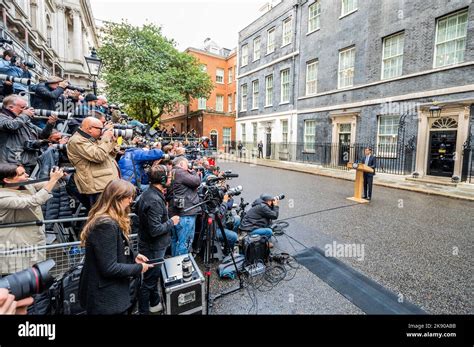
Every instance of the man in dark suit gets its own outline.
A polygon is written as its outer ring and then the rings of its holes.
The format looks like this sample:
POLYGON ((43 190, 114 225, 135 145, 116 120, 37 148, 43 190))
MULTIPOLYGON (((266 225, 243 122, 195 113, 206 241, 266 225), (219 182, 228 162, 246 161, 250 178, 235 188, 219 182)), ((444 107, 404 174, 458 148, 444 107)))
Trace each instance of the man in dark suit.
POLYGON ((372 149, 368 147, 365 150, 365 155, 363 159, 362 158, 362 163, 372 168, 375 171, 372 173, 364 173, 364 194, 363 198, 369 200, 370 202, 372 195, 373 177, 375 174, 376 161, 376 157, 372 154, 372 149))

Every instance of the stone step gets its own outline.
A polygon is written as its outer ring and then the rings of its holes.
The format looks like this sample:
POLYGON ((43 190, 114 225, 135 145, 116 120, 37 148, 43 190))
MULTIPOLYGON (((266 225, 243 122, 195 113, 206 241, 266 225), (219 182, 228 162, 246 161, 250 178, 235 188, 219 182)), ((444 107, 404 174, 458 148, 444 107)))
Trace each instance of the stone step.
POLYGON ((439 185, 446 186, 457 187, 458 183, 453 183, 450 178, 419 178, 407 177, 406 180, 421 183, 426 183, 439 185))

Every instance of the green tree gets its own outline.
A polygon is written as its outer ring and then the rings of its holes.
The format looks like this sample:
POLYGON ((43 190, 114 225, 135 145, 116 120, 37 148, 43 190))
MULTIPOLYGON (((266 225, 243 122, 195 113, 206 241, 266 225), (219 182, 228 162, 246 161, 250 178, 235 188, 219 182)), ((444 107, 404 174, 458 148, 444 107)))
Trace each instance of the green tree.
POLYGON ((175 47, 175 42, 163 36, 160 28, 152 24, 147 24, 141 27, 135 27, 126 22, 120 23, 109 23, 105 25, 102 45, 98 50, 98 54, 102 58, 104 66, 102 79, 106 82, 106 93, 112 101, 125 104, 129 115, 141 121, 155 126, 160 118, 164 113, 175 111, 178 104, 188 104, 192 98, 208 98, 213 88, 213 84, 209 76, 202 70, 198 60, 193 56, 178 51, 175 47))

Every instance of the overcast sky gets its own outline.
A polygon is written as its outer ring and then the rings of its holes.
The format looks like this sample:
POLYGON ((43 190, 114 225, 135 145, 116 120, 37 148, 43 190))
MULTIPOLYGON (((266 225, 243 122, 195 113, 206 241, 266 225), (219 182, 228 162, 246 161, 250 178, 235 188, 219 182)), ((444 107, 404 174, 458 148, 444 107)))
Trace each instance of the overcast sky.
POLYGON ((264 13, 258 11, 270 0, 140 0, 134 1, 128 0, 90 0, 94 16, 98 20, 119 22, 123 19, 127 19, 132 25, 142 25, 148 21, 161 26, 166 37, 174 39, 178 44, 178 49, 183 50, 189 47, 201 48, 204 40, 209 37, 222 47, 233 49, 238 45, 238 32, 264 13))

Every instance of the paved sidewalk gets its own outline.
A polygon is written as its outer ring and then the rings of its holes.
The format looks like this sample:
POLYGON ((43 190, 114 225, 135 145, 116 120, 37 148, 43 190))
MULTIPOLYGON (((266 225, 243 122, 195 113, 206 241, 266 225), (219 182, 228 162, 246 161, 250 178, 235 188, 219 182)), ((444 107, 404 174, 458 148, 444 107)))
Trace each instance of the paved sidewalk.
MULTIPOLYGON (((433 195, 445 196, 450 198, 474 201, 474 184, 462 183, 455 185, 447 185, 430 183, 411 180, 406 180, 412 176, 397 175, 381 173, 377 173, 374 178, 374 185, 423 193, 433 195)), ((291 162, 263 159, 248 159, 244 158, 240 159, 232 155, 223 153, 218 156, 221 159, 246 163, 305 173, 353 181, 355 180, 355 171, 350 171, 327 168, 314 164, 291 162)))

